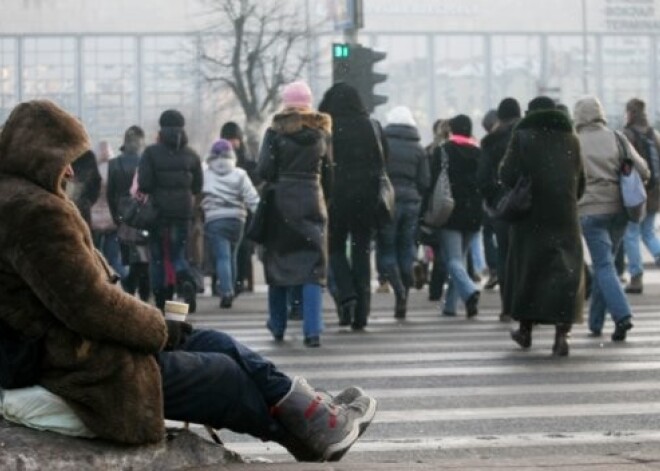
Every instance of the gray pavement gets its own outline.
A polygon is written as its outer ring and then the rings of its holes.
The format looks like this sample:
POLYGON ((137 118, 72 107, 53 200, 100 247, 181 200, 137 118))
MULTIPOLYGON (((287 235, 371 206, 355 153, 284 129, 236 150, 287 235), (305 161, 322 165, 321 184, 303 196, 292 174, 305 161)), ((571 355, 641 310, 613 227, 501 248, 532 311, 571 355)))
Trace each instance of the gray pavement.
POLYGON ((413 291, 407 321, 396 323, 393 317, 393 294, 375 294, 368 332, 359 334, 337 326, 333 303, 326 297, 325 312, 326 329, 320 350, 302 347, 301 322, 291 322, 283 345, 273 342, 264 326, 267 317, 265 287, 257 286, 257 292, 238 297, 232 310, 219 310, 217 298, 201 297, 199 311, 190 318, 198 326, 225 330, 268 357, 289 374, 306 376, 313 385, 335 391, 351 384, 359 384, 379 400, 379 411, 372 426, 339 464, 296 464, 280 446, 224 431, 220 433, 227 446, 247 457, 272 462, 268 465, 248 464, 226 469, 313 470, 476 469, 592 469, 660 469, 660 376, 660 271, 647 271, 645 295, 630 297, 636 318, 627 343, 613 344, 609 339, 613 324, 608 320, 603 338, 590 338, 584 325, 575 326, 571 341, 571 357, 557 360, 549 356, 554 331, 546 326, 535 331, 532 350, 522 353, 509 338, 508 332, 514 325, 498 322, 499 302, 497 292, 483 292, 481 313, 475 320, 441 317, 438 304, 427 301, 426 291, 413 291))

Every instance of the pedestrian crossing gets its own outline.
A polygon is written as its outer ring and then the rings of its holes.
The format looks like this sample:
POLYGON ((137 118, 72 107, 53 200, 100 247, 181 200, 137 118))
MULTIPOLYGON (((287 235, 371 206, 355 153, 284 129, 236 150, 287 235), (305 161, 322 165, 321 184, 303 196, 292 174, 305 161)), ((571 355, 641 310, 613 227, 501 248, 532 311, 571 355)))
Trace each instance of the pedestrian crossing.
MULTIPOLYGON (((473 456, 516 456, 524 453, 549 454, 578 453, 582 450, 608 452, 658 446, 660 435, 660 308, 650 304, 649 296, 632 299, 640 302, 635 308, 635 326, 625 343, 615 344, 608 339, 613 327, 609 320, 602 338, 590 338, 584 325, 577 325, 572 332, 570 358, 558 359, 550 356, 554 329, 542 326, 534 330, 532 350, 522 351, 510 340, 508 332, 515 325, 499 323, 497 293, 484 293, 480 313, 476 320, 440 317, 438 306, 428 302, 423 293, 413 292, 407 320, 401 324, 393 319, 393 297, 385 294, 374 295, 369 327, 365 334, 338 327, 331 302, 326 302, 326 326, 320 350, 303 348, 300 322, 291 322, 284 344, 275 344, 264 326, 266 298, 262 293, 239 297, 233 310, 215 310, 216 299, 202 299, 200 312, 192 317, 197 326, 224 330, 269 358, 287 374, 305 376, 312 385, 334 392, 356 383, 379 400, 379 412, 368 431, 343 460, 358 462, 473 456)), ((281 446, 222 430, 221 437, 229 448, 249 457, 260 457, 275 461, 293 460, 281 446)))

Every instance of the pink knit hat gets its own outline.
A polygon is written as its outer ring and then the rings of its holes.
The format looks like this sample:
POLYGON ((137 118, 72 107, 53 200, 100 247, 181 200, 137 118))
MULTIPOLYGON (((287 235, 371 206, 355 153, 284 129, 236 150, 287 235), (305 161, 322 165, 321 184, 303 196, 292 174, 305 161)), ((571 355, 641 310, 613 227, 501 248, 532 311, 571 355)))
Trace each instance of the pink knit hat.
POLYGON ((295 81, 285 86, 281 95, 282 101, 285 108, 312 108, 312 92, 308 85, 303 81, 295 81))

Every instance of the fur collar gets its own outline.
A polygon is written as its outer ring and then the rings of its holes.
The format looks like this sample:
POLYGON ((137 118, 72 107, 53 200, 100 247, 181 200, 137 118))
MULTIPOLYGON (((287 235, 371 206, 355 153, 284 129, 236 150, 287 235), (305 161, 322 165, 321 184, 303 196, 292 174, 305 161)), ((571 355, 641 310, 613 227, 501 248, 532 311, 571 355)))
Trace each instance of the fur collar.
POLYGON ((323 113, 310 110, 301 110, 287 109, 282 112, 274 116, 271 127, 275 131, 281 134, 293 134, 299 132, 305 127, 325 132, 331 135, 332 125, 332 121, 330 115, 323 113))
POLYGON ((530 113, 519 122, 517 126, 517 130, 530 129, 543 129, 554 130, 562 132, 573 133, 573 126, 570 120, 564 112, 556 110, 542 110, 530 113))
POLYGON ((81 122, 51 102, 46 100, 35 100, 18 105, 10 114, 0 135, 0 172, 24 178, 35 183, 50 192, 63 196, 62 180, 65 167, 79 157, 90 148, 88 137, 81 122))

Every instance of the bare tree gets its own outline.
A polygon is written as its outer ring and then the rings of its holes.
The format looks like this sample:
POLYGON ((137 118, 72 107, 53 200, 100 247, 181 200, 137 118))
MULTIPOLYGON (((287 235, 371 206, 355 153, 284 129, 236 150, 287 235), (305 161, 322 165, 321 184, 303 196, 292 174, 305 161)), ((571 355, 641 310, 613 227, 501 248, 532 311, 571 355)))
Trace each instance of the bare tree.
POLYGON ((259 129, 268 115, 275 111, 279 104, 279 89, 281 85, 298 78, 309 59, 305 53, 304 40, 309 34, 299 13, 300 2, 289 0, 204 0, 208 8, 209 26, 202 32, 200 44, 202 69, 206 82, 230 89, 244 113, 247 146, 254 155, 259 147, 259 129))

